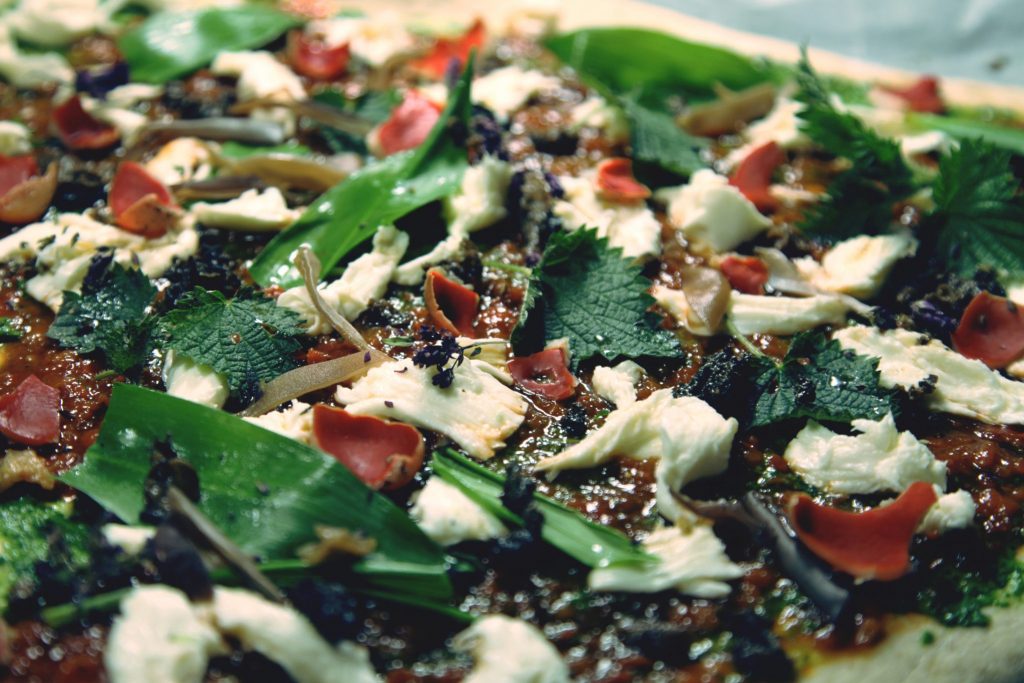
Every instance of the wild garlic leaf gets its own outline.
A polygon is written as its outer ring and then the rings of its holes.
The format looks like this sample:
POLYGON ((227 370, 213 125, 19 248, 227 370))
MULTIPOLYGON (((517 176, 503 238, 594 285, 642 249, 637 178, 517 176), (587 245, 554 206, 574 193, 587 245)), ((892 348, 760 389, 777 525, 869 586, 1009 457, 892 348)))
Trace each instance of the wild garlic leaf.
POLYGON ((568 338, 574 363, 598 356, 610 361, 620 358, 657 357, 674 357, 679 355, 678 341, 672 334, 659 328, 656 318, 646 311, 654 302, 648 291, 651 282, 643 276, 640 266, 624 258, 620 249, 609 247, 606 239, 598 238, 595 230, 581 228, 572 232, 558 232, 553 235, 531 280, 516 338, 522 343, 527 342, 526 334, 534 324, 541 327, 543 341, 568 338))
POLYGON ((298 247, 306 243, 322 263, 323 272, 327 272, 351 251, 372 237, 378 226, 391 223, 419 208, 448 196, 459 188, 468 163, 465 141, 471 111, 470 84, 474 66, 471 58, 458 84, 451 92, 447 106, 426 140, 416 149, 390 156, 366 166, 320 196, 293 225, 275 237, 252 262, 250 272, 255 281, 264 286, 277 285, 288 287, 301 283, 301 276, 290 260, 298 247))
POLYGON ((158 290, 139 269, 125 267, 113 261, 113 255, 105 255, 94 259, 84 280, 81 293, 65 292, 62 304, 46 335, 64 346, 83 353, 100 352, 111 369, 123 373, 138 367, 144 362, 150 350, 150 334, 154 325, 146 312, 158 290))
POLYGON ((937 235, 937 252, 951 270, 966 277, 973 277, 980 266, 987 265, 996 268, 1003 278, 1018 279, 1024 275, 1024 207, 1018 197, 1020 183, 1014 175, 1010 165, 1012 153, 993 144, 977 139, 962 141, 959 148, 942 157, 933 190, 936 208, 926 221, 926 228, 937 235))
POLYGON ((160 325, 165 347, 193 360, 209 366, 226 376, 233 393, 238 394, 250 390, 260 381, 269 381, 298 366, 293 354, 301 347, 295 338, 302 334, 299 315, 280 307, 271 299, 251 290, 243 290, 230 300, 222 294, 198 287, 179 301, 176 307, 162 318, 160 325))
POLYGON ((886 231, 892 221, 892 205, 912 194, 916 189, 910 169, 904 160, 898 143, 894 140, 880 136, 855 115, 838 108, 825 84, 808 62, 805 53, 797 69, 797 81, 800 88, 797 98, 805 105, 800 117, 803 121, 802 130, 821 148, 850 162, 851 167, 841 173, 829 186, 826 197, 808 210, 799 228, 805 233, 827 241, 837 241, 863 234, 877 234, 886 231))

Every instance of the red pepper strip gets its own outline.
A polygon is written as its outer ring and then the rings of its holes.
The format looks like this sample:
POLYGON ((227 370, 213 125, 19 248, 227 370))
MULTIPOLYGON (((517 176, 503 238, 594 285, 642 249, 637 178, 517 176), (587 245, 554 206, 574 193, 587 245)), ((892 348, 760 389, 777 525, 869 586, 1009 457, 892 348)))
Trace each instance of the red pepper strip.
POLYGON ((1003 368, 1024 355, 1024 310, 1012 300, 983 291, 974 297, 965 310, 952 337, 953 347, 967 358, 980 360, 993 369, 1003 368))
POLYGON ((764 212, 773 211, 778 208, 778 200, 771 194, 770 189, 772 177, 775 171, 785 160, 785 152, 774 142, 769 142, 754 149, 743 159, 730 179, 730 184, 738 188, 743 195, 754 204, 759 210, 764 212))
POLYGON ((769 272, 767 266, 761 259, 754 257, 728 256, 721 262, 719 267, 721 272, 726 278, 732 288, 743 293, 759 295, 764 294, 766 284, 769 278, 769 272))
POLYGON ((418 147, 427 137, 441 115, 441 108, 416 91, 406 92, 403 102, 394 109, 388 119, 377 128, 375 134, 377 151, 382 157, 418 147))
POLYGON ((29 155, 19 156, 8 156, 0 155, 0 198, 16 186, 35 176, 39 175, 38 165, 34 156, 29 155))
POLYGON ((910 109, 916 112, 940 114, 945 112, 946 108, 939 92, 938 79, 933 76, 923 76, 912 85, 901 88, 886 86, 880 86, 882 90, 905 101, 910 109))
POLYGON ((139 164, 129 161, 124 161, 119 166, 111 184, 108 201, 118 226, 130 232, 152 238, 164 235, 177 219, 177 208, 168 189, 159 181, 152 176, 139 164))
POLYGON ((319 80, 333 80, 344 74, 347 69, 350 58, 350 48, 348 43, 332 47, 322 40, 308 35, 303 30, 294 30, 288 34, 287 51, 289 60, 295 71, 304 76, 319 80))
POLYGON ((479 295, 469 288, 447 278, 438 269, 431 269, 427 274, 424 286, 424 297, 429 317, 437 327, 453 334, 470 337, 474 336, 473 324, 479 302, 479 295))
POLYGON ((570 397, 575 393, 576 379, 568 369, 564 352, 557 348, 551 348, 523 357, 518 357, 509 361, 508 370, 518 384, 529 391, 554 400, 560 400, 570 397))
POLYGON ((453 39, 445 38, 437 38, 430 52, 424 56, 414 60, 410 64, 411 68, 429 77, 436 79, 443 78, 452 59, 458 59, 462 65, 467 62, 470 52, 483 46, 486 38, 486 31, 484 23, 481 19, 477 19, 462 36, 453 39))
POLYGON ((886 581, 901 577, 910 569, 909 546, 916 529, 938 497, 931 483, 916 482, 890 504, 859 513, 845 511, 816 503, 807 495, 798 495, 788 511, 791 523, 801 541, 815 554, 837 569, 864 580, 872 579, 886 581))
MULTIPOLYGON (((46 211, 52 200, 58 184, 57 163, 50 163, 45 175, 29 177, 0 193, 0 221, 13 224, 24 224, 40 218, 46 211)), ((31 166, 35 169, 35 163, 33 159, 31 166)), ((0 160, 0 167, 4 164, 0 160)))
POLYGON ((12 392, 0 397, 0 433, 21 444, 35 446, 57 442, 60 432, 60 391, 44 383, 34 375, 30 375, 12 392))
POLYGON ((415 427, 403 423, 387 421, 377 417, 352 415, 343 409, 320 404, 313 407, 313 432, 317 445, 353 472, 359 479, 372 488, 391 490, 399 488, 409 483, 423 464, 425 448, 423 437, 415 427))
POLYGON ((651 196, 651 190, 633 177, 632 162, 629 158, 612 158, 604 160, 598 164, 596 184, 599 194, 608 201, 624 203, 632 203, 644 200, 651 196))
POLYGON ((120 135, 116 128, 100 122, 83 109, 80 99, 75 95, 53 110, 52 119, 62 142, 68 148, 74 150, 96 150, 108 148, 116 143, 119 139, 120 135))

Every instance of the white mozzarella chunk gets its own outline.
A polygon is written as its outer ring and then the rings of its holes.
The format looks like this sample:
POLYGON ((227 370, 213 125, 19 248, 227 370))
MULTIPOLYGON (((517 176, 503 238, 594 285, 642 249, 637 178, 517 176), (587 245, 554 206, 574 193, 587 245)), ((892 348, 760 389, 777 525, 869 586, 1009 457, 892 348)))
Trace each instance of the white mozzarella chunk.
POLYGON ((256 651, 278 664, 298 683, 334 683, 338 681, 349 683, 378 683, 380 679, 373 670, 366 649, 346 641, 336 647, 325 641, 308 619, 293 608, 273 603, 255 593, 245 590, 217 587, 214 591, 212 615, 219 630, 237 639, 244 649, 256 651))
POLYGON ((569 128, 570 132, 578 132, 584 128, 593 128, 601 131, 608 140, 613 143, 623 143, 629 140, 630 133, 628 120, 621 109, 611 104, 601 96, 592 95, 571 109, 569 128))
POLYGON ((415 496, 414 502, 410 510, 410 516, 430 539, 443 546, 448 546, 469 540, 483 541, 499 537, 507 534, 507 530, 499 520, 464 494, 461 490, 435 475, 429 479, 424 487, 415 496))
POLYGON ((26 289, 31 296, 55 310, 59 308, 64 291, 77 291, 80 287, 93 257, 101 247, 114 249, 116 261, 126 265, 136 262, 142 272, 152 278, 159 277, 169 268, 175 259, 184 259, 194 254, 198 248, 198 234, 186 220, 162 237, 148 239, 78 214, 61 214, 55 220, 31 224, 0 240, 0 260, 28 260, 35 257, 39 273, 27 282, 26 289))
POLYGON ((277 60, 272 53, 265 51, 222 51, 215 57, 210 69, 217 75, 234 77, 238 79, 237 86, 238 97, 242 101, 265 99, 284 102, 306 99, 306 93, 301 80, 288 66, 277 60))
POLYGON ((699 336, 711 336, 717 332, 709 328, 707 324, 696 316, 688 302, 685 293, 681 290, 672 289, 666 286, 658 284, 652 288, 651 293, 657 304, 676 320, 676 322, 692 334, 699 336))
MULTIPOLYGON (((56 53, 29 54, 21 52, 16 43, 10 27, 6 22, 0 21, 0 77, 18 88, 34 88, 52 83, 63 84, 70 84, 74 82, 75 72, 64 57, 56 53)), ((27 3, 32 0, 22 0, 27 3)))
POLYGON ((143 83, 128 83, 117 87, 109 91, 106 96, 106 100, 114 106, 126 108, 133 106, 141 102, 154 99, 161 96, 164 90, 163 86, 143 83))
POLYGON ((944 489, 946 482, 946 466, 933 455, 931 451, 910 432, 898 432, 891 413, 877 422, 865 419, 853 420, 852 425, 859 433, 855 435, 838 434, 812 420, 797 435, 787 446, 784 457, 791 468, 812 485, 831 492, 843 494, 864 494, 885 491, 901 492, 918 480, 930 482, 944 489))
POLYGON ((469 167, 465 172, 459 192, 445 199, 445 208, 449 224, 448 228, 449 234, 467 235, 490 226, 505 218, 507 214, 505 206, 506 195, 513 175, 513 170, 510 164, 488 154, 477 165, 469 167))
POLYGON ((673 492, 698 479, 719 474, 726 470, 733 440, 738 429, 738 422, 733 418, 725 419, 704 401, 694 397, 672 397, 670 389, 653 392, 648 398, 611 412, 602 426, 558 455, 542 459, 535 468, 555 475, 561 470, 590 468, 603 464, 616 455, 638 459, 659 458, 656 473, 658 483, 657 500, 660 512, 674 521, 689 520, 693 517, 674 502, 673 492))
POLYGON ((910 388, 933 376, 936 388, 928 397, 930 407, 935 410, 965 416, 991 424, 1024 424, 1024 383, 1007 379, 978 360, 968 359, 936 340, 922 343, 925 339, 919 334, 901 329, 885 331, 865 326, 853 326, 838 331, 832 336, 845 348, 865 356, 878 358, 881 384, 888 388, 897 386, 910 388))
POLYGON ((156 530, 152 527, 136 526, 114 523, 107 523, 100 529, 106 541, 111 545, 119 548, 128 555, 135 556, 140 554, 149 540, 153 538, 156 530))
POLYGON ((20 123, 13 121, 0 121, 0 155, 9 156, 25 155, 32 151, 31 136, 30 132, 27 127, 20 123))
POLYGON ((191 180, 203 180, 210 177, 213 171, 213 156, 207 143, 192 137, 184 137, 175 139, 162 146, 156 155, 145 164, 146 171, 166 186, 171 186, 191 180))
POLYGON ((299 400, 293 400, 290 407, 283 410, 276 410, 258 416, 244 417, 246 421, 278 434, 306 444, 311 444, 313 440, 313 417, 312 406, 299 400))
POLYGON ((150 121, 147 116, 123 107, 117 106, 110 102, 93 98, 85 95, 79 95, 83 109, 99 121, 116 129, 127 146, 133 144, 140 129, 150 121))
POLYGON ((739 333, 744 335, 757 334, 770 334, 791 335, 826 324, 840 324, 844 322, 850 307, 848 300, 839 295, 823 294, 806 297, 781 297, 743 294, 734 290, 730 296, 727 315, 739 333))
MULTIPOLYGON (((348 265, 340 278, 322 288, 320 294, 325 303, 339 312, 348 320, 353 320, 369 306, 370 302, 383 296, 400 260, 404 256, 409 240, 408 235, 392 226, 380 226, 375 234, 371 251, 355 259, 348 265)), ((310 334, 327 334, 332 328, 329 321, 315 308, 305 287, 300 285, 284 292, 277 300, 278 304, 299 314, 306 323, 306 331, 310 334)))
POLYGON ((512 65, 494 70, 474 80, 471 91, 474 102, 481 104, 493 112, 500 118, 506 118, 522 107, 534 96, 546 92, 556 90, 562 85, 560 79, 535 70, 526 70, 518 66, 512 65))
POLYGON ((82 37, 108 27, 110 11, 105 4, 99 0, 21 0, 12 10, 3 16, 4 21, 19 39, 33 44, 51 48, 63 47, 82 37))
POLYGON ((623 408, 636 402, 636 392, 635 385, 645 373, 642 367, 630 360, 626 360, 612 367, 599 366, 594 368, 591 383, 595 393, 614 404, 618 408, 623 408))
POLYGON ((727 596, 731 589, 727 581, 741 577, 744 571, 729 559, 721 542, 707 525, 696 525, 688 529, 677 526, 663 527, 652 532, 642 544, 644 550, 659 560, 649 565, 596 568, 588 575, 588 585, 591 590, 651 593, 672 589, 687 595, 703 598, 719 598, 727 596))
POLYGON ((661 251, 661 225, 652 211, 642 204, 624 204, 608 202, 601 198, 596 191, 596 171, 589 171, 577 177, 560 176, 558 180, 565 192, 564 198, 556 201, 552 210, 555 216, 561 219, 565 228, 571 232, 583 227, 596 228, 599 237, 607 238, 610 246, 620 248, 625 258, 640 258, 659 255, 661 251))
POLYGON ((902 154, 907 157, 935 152, 946 153, 954 147, 955 141, 943 131, 927 131, 922 133, 900 136, 899 141, 902 154))
POLYGON ((669 220, 674 227, 681 231, 695 249, 713 253, 723 253, 733 250, 741 244, 755 237, 772 225, 771 220, 759 213, 756 207, 735 187, 729 184, 728 178, 708 169, 701 169, 692 175, 688 184, 675 188, 667 188, 657 193, 658 198, 666 203, 669 220))
POLYGON ((524 621, 503 615, 487 615, 476 620, 469 628, 455 636, 452 646, 458 651, 470 654, 474 660, 474 669, 463 679, 464 683, 567 683, 571 680, 568 667, 557 650, 537 628, 524 621))
POLYGON ((938 499, 928 511, 917 528, 917 532, 932 536, 941 534, 949 530, 968 528, 973 524, 976 511, 976 505, 971 495, 967 491, 959 490, 942 495, 942 490, 937 488, 938 499))
POLYGON ((472 346, 466 353, 467 358, 478 361, 478 367, 482 370, 489 373, 504 384, 511 386, 515 382, 507 368, 510 350, 509 341, 498 338, 487 338, 477 339, 459 336, 455 340, 464 348, 472 346))
POLYGON ((121 614, 113 622, 104 653, 104 666, 111 683, 136 683, 143 681, 154 683, 199 683, 204 679, 209 655, 227 651, 219 635, 208 620, 202 618, 181 591, 160 584, 135 587, 120 603, 121 614))
POLYGON ((431 383, 437 369, 416 367, 409 359, 373 367, 350 388, 338 387, 336 399, 352 414, 369 415, 405 422, 441 433, 455 442, 472 456, 482 460, 492 457, 523 422, 528 404, 522 396, 509 388, 491 374, 486 363, 468 359, 455 369, 453 383, 445 389, 431 383))
POLYGON ((761 119, 750 124, 742 133, 747 143, 730 153, 725 159, 726 166, 730 168, 742 161, 752 150, 774 141, 781 149, 802 149, 810 146, 810 141, 801 130, 801 121, 799 115, 803 109, 803 103, 784 97, 778 97, 771 111, 761 119))
POLYGON ((226 377, 210 367, 169 350, 166 355, 162 370, 162 377, 168 394, 177 397, 214 408, 222 408, 230 393, 226 377))
POLYGON ((193 205, 191 210, 197 221, 205 226, 218 228, 233 229, 256 232, 281 230, 295 221, 303 212, 289 208, 281 191, 275 187, 269 187, 262 191, 254 188, 244 192, 238 197, 232 200, 216 203, 199 202, 193 205))
POLYGON ((415 286, 422 283, 429 268, 445 261, 453 259, 460 254, 465 238, 462 234, 452 234, 445 239, 436 244, 430 251, 418 257, 412 259, 396 268, 392 278, 395 283, 405 286, 415 286))
POLYGON ((838 243, 825 254, 820 264, 811 257, 805 257, 794 261, 801 275, 817 288, 824 291, 842 293, 865 299, 876 295, 897 262, 916 253, 918 242, 907 230, 896 233, 876 236, 861 235, 838 243))
POLYGON ((377 15, 373 17, 339 17, 310 22, 305 30, 308 34, 322 36, 325 42, 333 46, 348 44, 353 55, 359 59, 373 66, 380 66, 394 57, 410 52, 416 45, 413 37, 398 14, 391 12, 377 15))

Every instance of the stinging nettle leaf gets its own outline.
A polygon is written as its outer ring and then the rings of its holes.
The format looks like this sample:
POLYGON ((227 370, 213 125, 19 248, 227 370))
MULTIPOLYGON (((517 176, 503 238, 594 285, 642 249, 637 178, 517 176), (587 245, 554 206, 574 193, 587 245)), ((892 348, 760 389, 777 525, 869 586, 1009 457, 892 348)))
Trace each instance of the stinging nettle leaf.
POLYGON ((385 497, 367 487, 333 457, 287 437, 271 432, 230 414, 144 388, 120 384, 115 386, 97 442, 87 452, 82 464, 59 477, 128 523, 136 523, 143 508, 143 485, 151 469, 154 443, 169 439, 177 455, 196 470, 201 488, 200 508, 232 541, 262 560, 291 559, 300 545, 314 540, 314 526, 318 524, 361 531, 377 541, 377 551, 356 563, 353 569, 379 588, 444 600, 452 595, 442 550, 427 538, 406 514, 385 497))
POLYGON ((140 25, 124 34, 118 41, 118 47, 129 67, 133 81, 161 84, 189 73, 211 62, 218 52, 261 47, 274 40, 288 30, 303 23, 299 17, 266 6, 248 5, 236 7, 172 12, 160 12, 151 16, 140 25))
POLYGON ((679 127, 671 116, 649 108, 632 101, 624 100, 624 107, 630 122, 631 143, 635 161, 652 163, 675 174, 688 176, 697 170, 707 167, 699 155, 699 150, 707 146, 709 141, 692 136, 679 127))
POLYGON ((534 270, 513 339, 519 350, 529 346, 531 333, 541 334, 543 342, 568 337, 574 364, 598 355, 610 361, 625 357, 675 357, 679 355, 678 341, 670 332, 659 328, 657 318, 647 312, 655 300, 647 293, 651 282, 643 276, 641 267, 622 257, 622 249, 610 248, 606 239, 598 238, 596 230, 582 228, 571 232, 556 232, 551 238, 538 267, 534 270))
POLYGON ((209 366, 226 376, 233 391, 237 392, 256 380, 267 382, 296 367, 295 352, 301 347, 295 338, 303 333, 298 315, 277 305, 273 300, 251 290, 244 290, 230 300, 218 292, 198 288, 181 299, 175 308, 164 316, 160 323, 161 332, 166 340, 165 346, 195 361, 209 366))
POLYGON ((453 89, 445 110, 427 138, 417 149, 393 155, 369 165, 330 189, 311 205, 295 223, 272 240, 252 263, 250 272, 255 281, 264 286, 278 285, 287 288, 301 283, 301 276, 291 262, 292 255, 303 243, 309 246, 327 272, 351 251, 372 237, 379 225, 389 224, 419 208, 452 194, 459 188, 468 163, 464 138, 471 112, 470 87, 474 65, 471 58, 457 86, 453 89))

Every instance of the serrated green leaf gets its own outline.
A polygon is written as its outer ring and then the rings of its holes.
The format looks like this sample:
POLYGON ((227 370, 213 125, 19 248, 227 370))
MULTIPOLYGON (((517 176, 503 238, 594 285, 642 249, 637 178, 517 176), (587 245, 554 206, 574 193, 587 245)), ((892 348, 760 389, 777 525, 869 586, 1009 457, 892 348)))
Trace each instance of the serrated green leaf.
POLYGON ((698 170, 706 167, 699 154, 699 150, 707 146, 708 141, 690 135, 680 128, 671 116, 627 99, 623 102, 625 111, 630 123, 631 139, 634 161, 652 163, 672 173, 687 176, 698 170))
POLYGON ((296 249, 303 244, 310 246, 326 273, 351 251, 370 238, 381 224, 389 224, 419 208, 452 194, 459 188, 468 163, 464 139, 459 138, 467 129, 471 111, 470 88, 474 61, 470 59, 459 83, 452 91, 446 108, 426 140, 417 149, 393 155, 365 167, 326 192, 304 212, 294 224, 271 241, 250 265, 250 273, 256 282, 264 286, 279 285, 286 288, 301 283, 301 277, 290 260, 296 249))
POLYGON ((102 257, 90 266, 90 271, 83 284, 81 293, 65 292, 62 304, 46 335, 64 346, 83 353, 100 352, 104 357, 107 365, 118 372, 125 372, 142 365, 150 349, 149 343, 152 322, 145 314, 157 291, 150 281, 139 269, 123 267, 108 257, 102 257))
POLYGON ((654 299, 647 293, 651 282, 643 276, 641 267, 623 257, 620 249, 609 247, 606 239, 598 238, 596 231, 582 228, 571 232, 558 232, 553 235, 531 280, 515 337, 521 345, 528 343, 525 332, 532 326, 538 325, 537 315, 542 322, 544 341, 568 338, 574 364, 599 355, 609 361, 625 357, 676 357, 679 353, 678 342, 672 334, 659 328, 647 311, 654 299))
POLYGON ((118 47, 130 68, 133 81, 161 84, 189 73, 211 62, 219 51, 248 49, 262 46, 272 41, 289 29, 302 23, 299 17, 270 7, 250 4, 245 6, 174 12, 158 12, 119 38, 118 47))
POLYGON ((202 491, 198 506, 227 536, 248 552, 265 560, 294 558, 297 547, 314 539, 314 526, 320 524, 364 532, 378 543, 376 551, 355 564, 353 569, 381 589, 414 594, 422 598, 447 599, 451 593, 443 552, 388 498, 368 488, 333 457, 297 441, 262 428, 226 412, 139 387, 119 383, 114 390, 97 442, 86 453, 83 463, 59 478, 129 523, 136 523, 143 508, 143 485, 151 469, 154 443, 170 439, 176 454, 196 469, 202 491))
POLYGON ((198 288, 181 299, 175 309, 169 312, 161 321, 161 332, 166 339, 166 347, 197 362, 207 365, 226 376, 233 391, 237 392, 255 380, 268 381, 298 366, 293 354, 301 347, 295 337, 302 334, 299 315, 280 307, 271 299, 250 290, 240 292, 234 299, 228 299, 221 293, 198 288))
POLYGON ((982 140, 964 140, 959 147, 941 159, 933 193, 936 208, 927 221, 926 228, 938 234, 936 246, 939 254, 951 270, 966 277, 973 277, 980 266, 995 267, 1004 279, 1018 279, 1024 275, 1024 209, 1018 197, 1020 184, 1014 175, 1010 164, 1012 155, 1009 151, 982 140))

